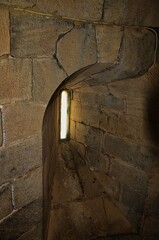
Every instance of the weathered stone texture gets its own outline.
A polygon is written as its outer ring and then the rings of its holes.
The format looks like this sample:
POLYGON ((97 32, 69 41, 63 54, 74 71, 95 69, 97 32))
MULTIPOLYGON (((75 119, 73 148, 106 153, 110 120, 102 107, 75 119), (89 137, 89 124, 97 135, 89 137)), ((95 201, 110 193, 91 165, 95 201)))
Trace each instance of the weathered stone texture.
POLYGON ((1 103, 6 103, 11 102, 15 100, 19 100, 30 99, 31 97, 31 77, 32 79, 31 73, 32 65, 31 60, 27 59, 20 59, 8 58, 6 59, 1 59, 0 62, 0 73, 1 71, 0 80, 1 84, 0 91, 0 99, 1 103))
POLYGON ((133 167, 128 164, 127 164, 121 160, 113 158, 111 158, 110 164, 111 162, 110 169, 110 175, 115 177, 120 183, 125 184, 125 179, 128 186, 135 190, 141 192, 139 193, 145 194, 147 189, 148 179, 148 175, 144 172, 133 167))
POLYGON ((36 59, 34 60, 33 61, 33 73, 34 77, 33 86, 33 97, 36 101, 45 103, 47 104, 52 95, 56 89, 60 84, 66 77, 66 75, 62 69, 60 68, 59 67, 55 59, 36 59))
POLYGON ((111 64, 118 62, 120 57, 119 55, 120 53, 120 48, 122 40, 123 31, 121 27, 114 26, 98 25, 97 25, 95 29, 96 29, 97 46, 98 54, 98 61, 101 63, 109 63, 107 64, 113 63, 111 64))
POLYGON ((21 0, 19 1, 15 0, 9 1, 11 0, 1 0, 0 3, 5 5, 14 6, 23 7, 21 8, 33 7, 35 5, 36 1, 37 0, 21 0))
POLYGON ((42 169, 40 168, 33 170, 30 172, 29 172, 23 176, 21 176, 13 181, 14 196, 15 206, 16 209, 23 207, 30 203, 36 199, 38 199, 42 197, 42 169))
POLYGON ((12 206, 12 202, 11 189, 10 184, 5 184, 1 186, 0 187, 0 207, 1 205, 0 212, 0 220, 2 219, 11 213, 13 208, 12 206))
POLYGON ((39 225, 34 226, 31 230, 25 233, 21 236, 19 236, 21 237, 17 239, 19 240, 42 240, 42 235, 43 237, 42 232, 43 228, 42 224, 37 224, 39 225))
POLYGON ((19 236, 27 232, 39 223, 42 219, 42 201, 40 200, 36 200, 31 203, 18 211, 15 212, 10 216, 2 221, 0 225, 0 233, 2 232, 4 239, 16 239, 15 236, 19 236))
POLYGON ((150 171, 152 167, 154 158, 155 158, 157 152, 152 148, 148 147, 144 147, 144 146, 125 141, 124 139, 116 137, 116 136, 106 134, 104 140, 103 148, 103 152, 109 154, 122 160, 126 162, 131 165, 135 166, 145 171, 150 171))
POLYGON ((1 21, 0 28, 0 56, 7 54, 11 53, 10 52, 10 42, 9 25, 9 14, 8 10, 5 9, 0 7, 0 17, 1 21))
POLYGON ((59 16, 62 16, 79 19, 94 20, 100 20, 102 16, 103 2, 103 0, 86 0, 88 1, 82 0, 71 0, 67 1, 63 0, 51 0, 53 1, 47 0, 38 0, 37 2, 37 6, 42 10, 46 12, 52 13, 59 16))
POLYGON ((27 172, 31 169, 36 168, 42 165, 42 153, 41 140, 38 138, 29 138, 20 143, 18 143, 15 145, 9 147, 1 148, 0 151, 0 164, 4 167, 0 169, 0 184, 4 183, 6 181, 10 181, 14 178, 18 177, 27 172))
POLYGON ((99 119, 98 117, 99 113, 99 109, 93 106, 89 106, 89 105, 74 101, 72 101, 71 104, 71 119, 78 122, 82 122, 82 123, 96 127, 99 127, 99 119), (82 111, 82 115, 81 113, 82 111))
POLYGON ((2 123, 3 125, 2 120, 2 112, 0 108, 0 148, 2 146, 3 142, 3 126, 2 123))
POLYGON ((130 2, 129 0, 107 0, 106 2, 105 0, 104 13, 104 20, 105 22, 113 24, 126 25, 149 26, 155 26, 157 27, 159 23, 158 14, 159 4, 158 0, 147 1, 141 0, 134 0, 130 2))
POLYGON ((45 108, 43 105, 41 105, 29 102, 17 102, 19 103, 6 105, 4 108, 4 127, 6 135, 5 136, 5 144, 7 145, 15 143, 17 141, 33 136, 41 134, 42 121, 43 115, 45 108))
POLYGON ((52 56, 55 50, 56 46, 56 42, 60 34, 64 34, 72 28, 72 24, 68 22, 59 20, 54 20, 50 18, 43 16, 36 15, 25 13, 20 12, 16 11, 18 12, 12 12, 11 17, 11 23, 12 21, 11 30, 11 54, 12 56, 21 57, 27 56, 31 57, 44 56, 52 56))
POLYGON ((128 74, 137 75, 143 73, 152 65, 154 61, 155 47, 155 37, 154 33, 149 30, 145 29, 135 28, 125 28, 124 33, 123 42, 121 48, 121 61, 123 68, 123 73, 127 72, 128 74), (149 49, 148 51, 146 50, 149 49), (132 53, 133 50, 133 55, 132 53))
POLYGON ((57 57, 60 63, 63 67, 67 73, 69 75, 70 75, 76 71, 86 66, 96 63, 97 59, 96 52, 96 46, 95 31, 92 25, 90 24, 86 24, 82 25, 76 25, 71 31, 58 41, 57 50, 57 57))

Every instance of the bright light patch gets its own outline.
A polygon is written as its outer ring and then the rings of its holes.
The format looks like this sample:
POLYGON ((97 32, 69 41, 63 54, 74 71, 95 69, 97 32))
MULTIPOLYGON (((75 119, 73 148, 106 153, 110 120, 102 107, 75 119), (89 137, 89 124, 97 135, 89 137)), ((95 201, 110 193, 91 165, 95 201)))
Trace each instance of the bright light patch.
POLYGON ((60 139, 66 139, 68 137, 69 129, 69 118, 70 100, 69 91, 67 90, 63 90, 61 93, 61 105, 60 112, 61 110, 60 115, 60 139))

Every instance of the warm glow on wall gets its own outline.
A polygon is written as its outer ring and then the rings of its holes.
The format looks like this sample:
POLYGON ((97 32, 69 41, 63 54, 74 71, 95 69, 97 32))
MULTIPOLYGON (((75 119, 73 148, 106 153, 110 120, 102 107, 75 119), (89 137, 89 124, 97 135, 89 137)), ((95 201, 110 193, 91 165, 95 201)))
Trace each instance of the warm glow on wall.
POLYGON ((61 91, 60 100, 61 105, 60 108, 60 139, 67 139, 69 137, 70 121, 70 91, 68 90, 63 90, 61 91))

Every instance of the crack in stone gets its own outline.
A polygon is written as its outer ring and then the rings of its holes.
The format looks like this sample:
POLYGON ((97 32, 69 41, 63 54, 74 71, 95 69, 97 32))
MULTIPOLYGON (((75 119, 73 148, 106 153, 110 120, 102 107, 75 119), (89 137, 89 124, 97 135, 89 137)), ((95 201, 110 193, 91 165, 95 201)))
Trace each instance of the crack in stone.
POLYGON ((75 26, 74 22, 72 28, 68 31, 64 33, 60 33, 55 43, 55 51, 53 55, 53 57, 56 61, 60 69, 62 69, 65 73, 67 77, 68 75, 68 74, 63 66, 60 62, 57 56, 58 54, 58 44, 61 39, 65 37, 64 36, 71 32, 74 28, 75 26))
POLYGON ((125 28, 123 26, 122 29, 122 35, 119 49, 117 59, 117 63, 119 64, 122 58, 122 52, 123 44, 124 36, 124 32, 125 28))
POLYGON ((104 19, 105 7, 106 0, 103 0, 102 15, 100 21, 102 21, 104 19))
POLYGON ((94 25, 92 25, 94 29, 95 33, 95 37, 96 47, 96 60, 95 65, 98 61, 99 57, 98 45, 97 40, 97 34, 96 29, 94 25))

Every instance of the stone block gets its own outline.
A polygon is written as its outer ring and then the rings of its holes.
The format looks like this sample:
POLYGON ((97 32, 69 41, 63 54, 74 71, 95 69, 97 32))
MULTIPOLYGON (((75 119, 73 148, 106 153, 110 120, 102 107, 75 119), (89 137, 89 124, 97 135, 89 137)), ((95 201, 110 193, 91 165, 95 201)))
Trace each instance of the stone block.
POLYGON ((56 171, 54 177, 52 189, 52 202, 57 203, 62 203, 75 200, 81 198, 83 194, 80 181, 76 171, 72 165, 69 161, 73 161, 71 152, 68 152, 68 149, 66 149, 62 148, 62 155, 64 156, 59 156, 60 160, 59 158, 58 166, 56 167, 56 171))
POLYGON ((77 25, 69 32, 58 41, 57 50, 57 57, 60 63, 63 67, 67 73, 69 75, 82 68, 92 64, 96 63, 97 59, 96 52, 96 46, 95 31, 92 25, 90 24, 85 24, 83 25, 77 25))
POLYGON ((89 127, 85 125, 80 123, 76 123, 76 141, 81 143, 85 145, 86 145, 86 137, 88 133, 90 127, 89 127))
POLYGON ((0 108, 0 148, 2 146, 3 142, 3 129, 2 116, 2 112, 0 108))
POLYGON ((108 109, 109 109, 120 112, 124 112, 126 109, 126 102, 124 98, 119 98, 112 95, 104 96, 106 95, 97 95, 97 97, 96 101, 98 105, 101 105, 107 108, 108 109))
POLYGON ((139 168, 143 170, 144 171, 150 171, 152 167, 154 159, 155 155, 156 156, 156 150, 150 147, 144 147, 144 146, 131 143, 129 143, 126 141, 124 139, 113 136, 114 135, 105 134, 105 137, 103 147, 103 152, 111 155, 112 156, 116 157, 128 163, 129 164, 139 168))
POLYGON ((7 239, 9 238, 6 237, 9 235, 10 236, 9 240, 10 239, 15 239, 14 237, 15 235, 19 235, 19 236, 30 230, 40 222, 42 221, 42 200, 36 200, 31 203, 18 211, 16 211, 11 215, 7 218, 2 221, 0 225, 0 232, 3 232, 4 238, 4 239, 7 239))
POLYGON ((108 235, 122 234, 123 232, 124 234, 133 232, 133 228, 132 226, 127 219, 122 213, 108 198, 104 198, 104 205, 107 218, 108 224, 108 230, 109 228, 108 235))
POLYGON ((11 213, 13 209, 12 203, 11 188, 10 184, 3 184, 5 185, 1 185, 0 188, 0 207, 1 205, 0 212, 0 220, 1 220, 11 213))
POLYGON ((27 205, 37 199, 41 198, 42 196, 42 171, 41 167, 36 169, 29 172, 23 176, 23 175, 16 179, 15 178, 12 184, 13 184, 14 194, 15 208, 17 209, 27 205))
POLYGON ((157 27, 159 23, 158 15, 159 3, 159 2, 155 0, 149 1, 139 0, 133 0, 130 4, 130 0, 107 0, 106 2, 105 0, 104 11, 104 21, 107 23, 121 25, 131 25, 144 26, 148 26, 157 27))
POLYGON ((42 224, 37 224, 39 225, 34 226, 31 230, 25 233, 18 238, 18 240, 42 240, 42 231, 43 227, 42 224))
POLYGON ((90 127, 86 136, 86 145, 91 148, 98 150, 98 151, 101 150, 102 146, 103 135, 102 131, 101 131, 98 129, 91 127, 90 127))
POLYGON ((64 0, 51 0, 53 1, 45 0, 47 1, 42 0, 38 0, 37 3, 37 7, 41 9, 40 10, 47 12, 52 13, 57 16, 62 16, 70 18, 80 19, 89 20, 93 20, 97 21, 101 19, 102 15, 103 5, 103 0, 87 0, 89 1, 80 0, 80 2, 77 0, 69 0, 69 2, 67 2, 64 0))
POLYGON ((120 199, 121 203, 124 205, 125 205, 131 209, 132 209, 138 213, 142 214, 140 215, 142 216, 145 204, 145 202, 146 196, 141 194, 140 192, 136 191, 133 189, 132 189, 125 184, 125 185, 122 186, 121 194, 120 199))
POLYGON ((18 11, 15 11, 11 13, 11 19, 12 23, 11 30, 11 55, 17 57, 24 57, 28 56, 31 57, 44 56, 48 56, 52 57, 56 47, 56 42, 59 36, 60 35, 64 34, 72 28, 72 24, 67 21, 55 20, 54 19, 36 14, 23 13, 18 11))
POLYGON ((0 7, 0 17, 1 21, 0 28, 1 35, 0 36, 0 56, 7 54, 10 54, 10 41, 9 24, 9 13, 7 9, 3 8, 0 7))
POLYGON ((27 172, 31 169, 36 168, 42 165, 42 153, 41 140, 38 138, 30 138, 23 141, 22 142, 12 146, 4 148, 4 147, 0 149, 0 164, 4 167, 0 169, 0 184, 4 183, 6 181, 11 181, 11 179, 16 178, 27 172))
POLYGON ((70 122, 70 137, 71 139, 75 139, 76 127, 76 122, 72 120, 70 122))
POLYGON ((68 204, 63 207, 58 207, 54 206, 53 210, 51 212, 51 219, 50 224, 49 233, 48 237, 51 239, 79 239, 77 240, 84 239, 90 239, 93 237, 100 235, 106 235, 108 231, 108 227, 107 220, 104 209, 103 204, 103 202, 101 198, 95 198, 91 199, 82 201, 74 202, 68 204))
POLYGON ((97 149, 86 148, 85 160, 88 167, 92 170, 98 171, 102 172, 101 171, 106 173, 108 171, 109 165, 109 159, 107 155, 103 155, 101 152, 96 150, 97 149))
POLYGON ((124 32, 123 43, 122 41, 121 52, 121 60, 123 68, 123 74, 122 72, 121 75, 126 73, 133 75, 139 75, 147 71, 154 62, 155 48, 155 40, 156 42, 155 35, 150 30, 137 28, 126 28, 124 32), (133 50, 133 55, 132 52, 132 48, 133 50), (146 50, 149 49, 149 51, 146 50))
POLYGON ((98 61, 101 63, 106 63, 111 64, 115 63, 119 61, 120 48, 122 39, 123 31, 121 27, 115 26, 97 25, 96 26, 96 33, 97 43, 98 57, 98 61))
POLYGON ((146 137, 142 138, 141 132, 142 132, 143 121, 142 120, 138 118, 133 116, 129 116, 125 114, 121 113, 116 113, 118 112, 111 111, 105 107, 101 109, 101 113, 99 117, 100 121, 100 129, 101 129, 107 132, 111 133, 116 136, 123 137, 129 140, 134 142, 134 141, 139 143, 140 141, 140 139, 146 139, 146 137))
POLYGON ((121 160, 113 158, 111 158, 110 163, 110 170, 109 175, 113 177, 118 180, 121 184, 125 184, 125 179, 126 181, 127 186, 134 190, 139 192, 144 195, 146 194, 148 182, 149 176, 144 172, 134 167, 127 164, 121 160))
POLYGON ((36 1, 37 0, 21 0, 19 1, 15 0, 9 1, 11 0, 1 0, 0 3, 4 5, 15 6, 25 8, 31 7, 31 8, 35 5, 36 1))
POLYGON ((122 98, 130 99, 137 98, 135 99, 142 98, 148 98, 151 93, 153 90, 153 85, 151 81, 149 79, 147 74, 142 75, 144 76, 139 77, 124 79, 122 81, 118 81, 110 83, 108 85, 109 90, 111 94, 117 97, 122 98))
POLYGON ((82 158, 86 157, 85 156, 85 146, 83 144, 73 140, 70 141, 71 144, 78 153, 79 153, 82 158))
POLYGON ((37 59, 33 60, 33 74, 34 78, 33 85, 33 97, 35 100, 36 101, 41 102, 47 104, 56 89, 60 84, 66 77, 66 75, 62 69, 60 68, 59 67, 56 61, 56 60, 49 58, 44 58, 42 59, 37 59))
POLYGON ((105 172, 98 171, 100 172, 94 171, 94 174, 97 180, 102 186, 103 187, 106 194, 108 196, 113 200, 119 200, 120 192, 120 185, 118 180, 113 178, 112 176, 112 178, 104 173, 105 172))
POLYGON ((99 128, 99 109, 97 107, 75 101, 72 100, 71 103, 71 119, 75 121, 83 123, 87 125, 88 125, 99 128))
POLYGON ((32 68, 32 64, 31 60, 27 59, 20 59, 6 58, 0 60, 0 70, 1 74, 0 79, 1 83, 0 94, 0 99, 1 103, 8 103, 17 100, 21 100, 30 99, 31 97, 31 82, 32 78, 31 74, 32 68))
POLYGON ((40 134, 41 134, 42 122, 42 120, 45 108, 43 105, 37 104, 30 102, 25 101, 27 102, 20 102, 13 104, 6 105, 3 110, 4 116, 4 120, 5 138, 5 142, 6 146, 7 146, 25 138, 36 136, 40 134))

